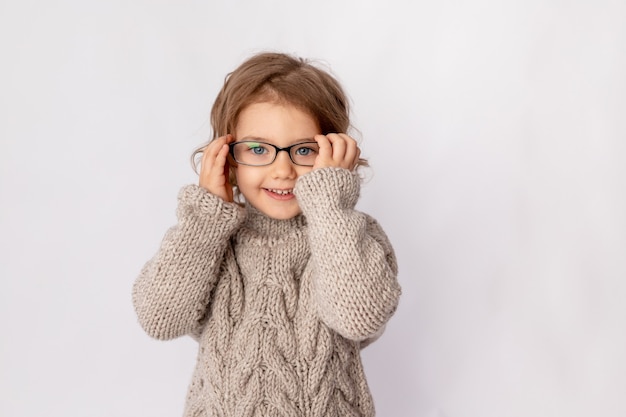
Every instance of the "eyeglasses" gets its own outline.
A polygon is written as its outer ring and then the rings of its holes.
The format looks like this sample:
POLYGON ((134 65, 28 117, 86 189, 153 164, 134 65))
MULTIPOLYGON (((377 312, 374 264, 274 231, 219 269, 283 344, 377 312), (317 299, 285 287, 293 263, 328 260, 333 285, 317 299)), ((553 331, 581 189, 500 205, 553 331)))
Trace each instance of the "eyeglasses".
POLYGON ((313 166, 316 158, 319 152, 319 145, 315 142, 310 141, 297 143, 287 147, 282 148, 268 143, 256 141, 242 141, 230 143, 229 146, 230 154, 235 161, 240 164, 252 166, 264 166, 272 164, 281 150, 287 152, 291 160, 295 165, 304 166, 313 166))

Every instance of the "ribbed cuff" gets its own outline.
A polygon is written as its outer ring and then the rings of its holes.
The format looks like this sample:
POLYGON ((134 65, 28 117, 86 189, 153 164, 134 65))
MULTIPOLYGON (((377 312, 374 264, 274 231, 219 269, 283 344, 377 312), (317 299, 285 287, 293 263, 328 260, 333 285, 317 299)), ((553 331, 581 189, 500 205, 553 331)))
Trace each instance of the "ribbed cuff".
POLYGON ((239 205, 232 202, 227 202, 199 186, 194 184, 183 186, 178 195, 178 199, 179 203, 177 211, 180 221, 190 217, 209 218, 219 218, 220 222, 224 222, 233 226, 240 224, 245 219, 245 210, 239 205))
POLYGON ((321 206, 325 208, 329 206, 341 209, 350 209, 354 208, 358 200, 360 192, 360 178, 357 173, 343 168, 328 167, 326 168, 317 169, 298 178, 294 192, 304 213, 306 213, 307 209, 321 206))

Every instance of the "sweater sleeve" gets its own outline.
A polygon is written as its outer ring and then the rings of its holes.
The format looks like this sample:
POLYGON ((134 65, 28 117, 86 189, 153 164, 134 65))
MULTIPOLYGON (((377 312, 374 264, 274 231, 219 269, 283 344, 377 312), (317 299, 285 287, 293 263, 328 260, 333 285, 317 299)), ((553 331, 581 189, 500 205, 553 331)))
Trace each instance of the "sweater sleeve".
POLYGON ((341 168, 323 168, 309 173, 299 178, 294 191, 308 224, 312 260, 314 264, 314 288, 318 314, 323 322, 346 338, 359 341, 375 338, 383 329, 386 323, 396 310, 401 290, 397 280, 397 263, 393 249, 386 235, 378 223, 371 217, 354 209, 360 190, 360 181, 357 174, 341 168))
POLYGON ((189 185, 182 188, 178 196, 177 225, 168 230, 155 256, 145 264, 133 287, 133 302, 140 324, 150 336, 160 339, 170 339, 195 332, 206 313, 210 294, 217 280, 220 265, 232 235, 244 219, 244 209, 233 203, 228 203, 196 185, 189 185))

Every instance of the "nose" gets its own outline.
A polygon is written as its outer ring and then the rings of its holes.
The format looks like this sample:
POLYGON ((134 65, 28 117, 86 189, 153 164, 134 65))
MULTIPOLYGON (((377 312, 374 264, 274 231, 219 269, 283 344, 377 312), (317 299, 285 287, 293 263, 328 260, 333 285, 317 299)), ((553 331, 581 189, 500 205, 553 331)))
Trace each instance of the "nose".
POLYGON ((280 151, 276 156, 275 161, 271 164, 272 170, 272 174, 274 178, 284 178, 291 179, 295 178, 296 171, 294 165, 291 160, 288 152, 284 151, 284 152, 280 151))

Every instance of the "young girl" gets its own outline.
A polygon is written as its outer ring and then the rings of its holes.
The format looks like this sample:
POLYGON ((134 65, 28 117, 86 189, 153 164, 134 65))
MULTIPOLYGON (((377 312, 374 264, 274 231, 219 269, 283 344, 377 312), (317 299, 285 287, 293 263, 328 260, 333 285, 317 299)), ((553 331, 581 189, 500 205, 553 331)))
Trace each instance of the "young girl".
POLYGON ((166 234, 156 255, 145 265, 133 288, 133 301, 141 325, 149 335, 164 340, 192 334, 199 342, 197 363, 187 397, 185 417, 304 416, 374 416, 374 408, 361 363, 360 349, 379 335, 396 308, 400 292, 395 254, 383 230, 374 219, 354 209, 359 196, 360 180, 355 168, 364 164, 356 141, 344 133, 350 127, 348 101, 341 87, 332 76, 307 61, 283 54, 264 53, 251 57, 228 76, 212 108, 213 141, 195 153, 202 153, 199 184, 182 187, 177 210, 178 222, 166 234))

